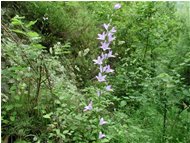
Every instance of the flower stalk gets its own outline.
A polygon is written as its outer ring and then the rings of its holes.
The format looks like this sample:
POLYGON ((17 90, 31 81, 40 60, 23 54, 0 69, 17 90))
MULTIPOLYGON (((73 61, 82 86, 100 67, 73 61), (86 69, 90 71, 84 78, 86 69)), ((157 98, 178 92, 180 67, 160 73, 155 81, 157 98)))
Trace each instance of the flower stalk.
MULTIPOLYGON (((108 59, 110 58, 114 58, 116 56, 112 54, 112 51, 110 47, 112 44, 112 42, 117 38, 113 35, 117 32, 116 28, 111 26, 111 23, 112 19, 109 19, 110 23, 106 24, 105 22, 103 25, 104 31, 100 34, 98 34, 98 38, 97 38, 100 42, 100 47, 99 47, 102 52, 100 53, 102 54, 97 57, 98 58, 93 60, 94 64, 98 66, 99 70, 99 72, 96 78, 98 81, 100 83, 105 86, 104 90, 110 92, 114 91, 113 90, 111 85, 109 85, 107 79, 106 81, 107 74, 111 73, 115 72, 114 71, 109 64, 107 64, 108 59)), ((102 116, 99 121, 99 126, 102 126, 108 123, 102 116)), ((84 111, 88 111, 93 109, 92 106, 92 101, 90 101, 89 105, 84 108, 84 111)), ((101 139, 105 138, 107 136, 101 131, 99 131, 99 135, 98 138, 101 139)), ((99 97, 99 101, 102 95, 103 91, 99 90, 97 92, 97 96, 99 97)), ((116 4, 114 7, 115 11, 116 10, 120 8, 121 8, 121 6, 120 4, 116 4)))

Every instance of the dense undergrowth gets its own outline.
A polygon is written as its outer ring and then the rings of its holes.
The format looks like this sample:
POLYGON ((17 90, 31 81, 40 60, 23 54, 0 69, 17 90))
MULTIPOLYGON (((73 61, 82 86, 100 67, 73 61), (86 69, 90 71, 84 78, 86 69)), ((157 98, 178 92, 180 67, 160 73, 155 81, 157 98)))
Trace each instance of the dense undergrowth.
POLYGON ((88 104, 90 99, 97 101, 98 99, 96 91, 97 83, 95 77, 98 73, 96 66, 92 62, 99 53, 99 44, 97 38, 97 34, 101 31, 102 25, 108 21, 112 13, 115 2, 2 2, 2 6, 1 11, 2 15, 1 60, 2 75, 1 84, 2 88, 1 99, 1 117, 2 142, 6 143, 10 142, 23 143, 33 142, 40 143, 69 143, 73 142, 80 143, 94 143, 98 142, 121 143, 190 143, 190 44, 190 2, 121 2, 121 8, 114 12, 114 16, 111 23, 117 27, 116 40, 112 47, 114 53, 116 53, 116 57, 109 62, 116 71, 108 79, 113 87, 114 91, 105 95, 101 96, 101 101, 93 103, 93 111, 83 112, 84 107, 88 104), (101 113, 108 123, 103 130, 107 137, 98 141, 98 107, 101 107, 101 113))

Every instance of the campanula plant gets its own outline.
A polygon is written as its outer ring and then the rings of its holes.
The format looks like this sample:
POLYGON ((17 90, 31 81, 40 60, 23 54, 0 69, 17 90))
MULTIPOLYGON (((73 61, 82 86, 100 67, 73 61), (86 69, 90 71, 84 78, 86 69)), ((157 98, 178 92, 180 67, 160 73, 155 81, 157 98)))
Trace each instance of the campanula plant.
MULTIPOLYGON (((113 90, 111 85, 109 85, 109 81, 105 78, 109 75, 106 74, 113 73, 114 71, 108 63, 109 59, 109 58, 113 58, 116 56, 112 54, 111 46, 113 42, 116 38, 114 34, 117 32, 116 28, 110 24, 112 20, 110 19, 108 24, 104 23, 103 26, 104 30, 102 33, 98 34, 98 38, 97 38, 100 42, 100 46, 99 46, 101 53, 97 58, 93 60, 94 64, 98 66, 99 70, 99 72, 97 76, 96 77, 97 81, 105 88, 99 89, 97 91, 97 95, 99 98, 99 102, 102 95, 103 96, 104 96, 103 93, 108 92, 112 92, 113 90)), ((101 130, 103 125, 107 124, 108 123, 104 118, 99 115, 99 132, 98 139, 102 139, 106 137, 106 133, 105 135, 101 130)), ((92 104, 93 102, 92 99, 88 105, 84 107, 84 111, 86 112, 87 111, 93 110, 92 104)), ((121 6, 118 2, 118 4, 115 4, 114 9, 116 10, 122 7, 121 6)), ((100 102, 99 103, 100 105, 100 102)))

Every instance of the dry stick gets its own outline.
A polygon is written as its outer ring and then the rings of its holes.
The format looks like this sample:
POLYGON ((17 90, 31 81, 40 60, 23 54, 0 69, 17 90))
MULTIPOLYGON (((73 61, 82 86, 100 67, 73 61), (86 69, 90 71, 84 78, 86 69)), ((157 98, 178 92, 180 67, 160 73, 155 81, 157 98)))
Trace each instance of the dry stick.
POLYGON ((54 95, 52 88, 51 82, 49 77, 49 73, 47 68, 44 62, 45 73, 46 71, 46 77, 48 81, 49 88, 52 95, 54 95))
POLYGON ((163 122, 163 140, 165 143, 166 139, 166 134, 165 136, 166 130, 166 126, 167 112, 167 106, 165 101, 164 104, 164 109, 163 122))
POLYGON ((7 31, 6 25, 5 27, 2 23, 2 26, 7 33, 12 39, 14 41, 17 43, 19 41, 15 40, 15 38, 11 35, 11 31, 10 33, 8 29, 7 31))
POLYGON ((38 104, 40 93, 41 84, 42 76, 42 65, 40 65, 39 68, 39 77, 37 83, 36 97, 36 104, 38 104))
POLYGON ((28 84, 28 103, 30 103, 30 97, 31 85, 31 81, 29 77, 28 84))
MULTIPOLYGON (((55 94, 52 92, 52 87, 49 83, 49 78, 47 77, 43 80, 41 80, 41 84, 44 83, 49 90, 50 90, 51 94, 55 94), (46 80, 48 80, 48 83, 46 83, 46 80)), ((46 76, 48 76, 47 74, 46 76)))
POLYGON ((152 12, 151 10, 150 16, 149 14, 148 19, 150 23, 149 22, 150 26, 149 25, 147 32, 148 30, 148 34, 146 38, 146 45, 143 57, 143 61, 145 59, 148 49, 148 47, 150 35, 149 35, 151 27, 152 27, 151 19, 150 19, 155 12, 152 12))

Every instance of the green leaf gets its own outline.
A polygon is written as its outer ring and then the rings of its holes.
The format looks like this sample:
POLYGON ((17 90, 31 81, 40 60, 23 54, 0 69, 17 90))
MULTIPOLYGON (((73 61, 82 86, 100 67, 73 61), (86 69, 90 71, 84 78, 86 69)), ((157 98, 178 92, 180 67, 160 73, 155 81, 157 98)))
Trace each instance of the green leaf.
POLYGON ((45 47, 40 44, 32 44, 32 46, 31 44, 32 48, 39 49, 45 49, 47 47, 45 47))
POLYGON ((127 104, 126 101, 122 100, 124 101, 121 101, 120 105, 122 106, 120 107, 123 107, 127 104))
POLYGON ((56 133, 59 134, 60 134, 60 129, 55 129, 56 133))
POLYGON ((125 41, 120 41, 119 40, 118 45, 121 45, 125 43, 125 41))
POLYGON ((90 50, 89 48, 88 48, 84 50, 83 56, 87 55, 90 50))
POLYGON ((16 26, 17 25, 23 25, 23 22, 17 19, 15 19, 10 23, 16 26))
POLYGON ((63 134, 67 134, 69 131, 70 130, 67 130, 63 131, 63 134))
POLYGON ((23 107, 22 106, 22 104, 20 104, 16 103, 15 106, 17 108, 23 107))
POLYGON ((20 21, 26 17, 21 17, 17 15, 15 17, 11 19, 12 22, 10 23, 16 26, 17 25, 23 25, 23 23, 24 22, 20 21))
POLYGON ((130 127, 138 132, 142 132, 143 130, 137 126, 132 126, 130 127))
POLYGON ((20 96, 19 95, 16 95, 15 94, 14 99, 19 100, 20 100, 20 96))
POLYGON ((48 119, 52 118, 50 116, 54 113, 50 113, 43 116, 43 117, 48 119))
POLYGON ((39 37, 39 34, 36 32, 29 31, 31 32, 27 32, 27 35, 32 38, 37 37, 39 37))
POLYGON ((105 138, 100 142, 104 143, 108 143, 109 141, 109 139, 105 138))
POLYGON ((8 124, 10 122, 7 120, 2 120, 3 123, 8 124))
POLYGON ((14 108, 14 106, 12 105, 7 105, 6 108, 7 112, 8 111, 14 108))
POLYGON ((37 21, 36 19, 35 21, 31 21, 25 26, 28 28, 35 24, 37 21))
POLYGON ((10 120, 14 122, 15 120, 15 116, 10 116, 10 120))
POLYGON ((59 135, 63 138, 61 139, 65 139, 66 138, 64 134, 59 135))
POLYGON ((16 30, 12 30, 10 31, 14 32, 18 34, 21 34, 26 35, 26 33, 25 32, 18 29, 14 29, 16 30))
POLYGON ((72 43, 68 42, 64 45, 62 46, 65 48, 70 48, 72 46, 70 44, 72 43))

